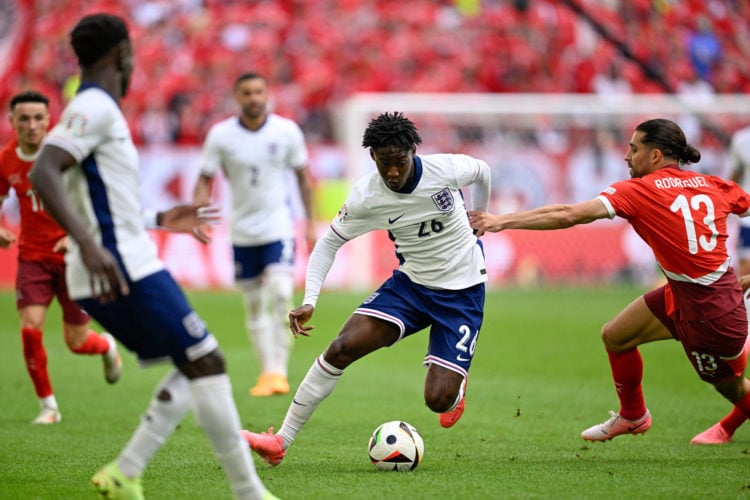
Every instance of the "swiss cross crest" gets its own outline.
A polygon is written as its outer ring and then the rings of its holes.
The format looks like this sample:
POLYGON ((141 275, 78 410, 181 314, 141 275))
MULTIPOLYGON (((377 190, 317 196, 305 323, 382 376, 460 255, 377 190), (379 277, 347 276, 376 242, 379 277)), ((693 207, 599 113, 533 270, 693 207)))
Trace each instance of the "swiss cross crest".
POLYGON ((444 212, 449 212, 453 209, 454 205, 454 199, 450 189, 446 187, 440 191, 432 195, 432 198, 435 204, 439 211, 444 212))

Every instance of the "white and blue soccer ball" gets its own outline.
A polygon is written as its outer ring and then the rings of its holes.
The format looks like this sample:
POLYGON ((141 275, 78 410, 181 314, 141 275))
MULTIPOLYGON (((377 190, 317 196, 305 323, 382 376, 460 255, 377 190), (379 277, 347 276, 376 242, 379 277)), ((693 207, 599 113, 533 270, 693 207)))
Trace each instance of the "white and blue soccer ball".
POLYGON ((391 471, 407 471, 414 470, 422 460, 424 452, 424 441, 415 427, 403 421, 396 420, 384 423, 377 427, 370 438, 368 447, 370 460, 377 469, 391 471))

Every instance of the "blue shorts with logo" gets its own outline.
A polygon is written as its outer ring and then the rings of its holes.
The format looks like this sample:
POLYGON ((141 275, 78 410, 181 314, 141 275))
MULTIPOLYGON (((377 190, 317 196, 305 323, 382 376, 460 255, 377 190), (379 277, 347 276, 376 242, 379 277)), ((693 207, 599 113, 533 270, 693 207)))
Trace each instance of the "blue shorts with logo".
POLYGON ((205 324, 191 307, 182 291, 169 273, 162 270, 138 281, 129 283, 130 293, 126 296, 121 296, 115 301, 102 303, 95 299, 82 299, 77 301, 85 311, 130 350, 136 353, 140 361, 146 363, 170 360, 176 363, 195 360, 215 350, 218 346, 217 340, 207 329, 205 324))
POLYGON ((233 253, 235 268, 235 280, 251 279, 262 274, 266 267, 276 264, 283 265, 292 266, 294 261, 294 239, 286 239, 257 246, 233 246, 233 253))
POLYGON ((424 361, 425 365, 436 364, 466 376, 475 352, 477 340, 482 323, 485 298, 485 284, 481 283, 462 290, 447 290, 433 289, 413 283, 403 272, 396 270, 391 277, 377 290, 370 295, 354 312, 394 323, 400 330, 400 340, 430 326, 429 343, 424 361))

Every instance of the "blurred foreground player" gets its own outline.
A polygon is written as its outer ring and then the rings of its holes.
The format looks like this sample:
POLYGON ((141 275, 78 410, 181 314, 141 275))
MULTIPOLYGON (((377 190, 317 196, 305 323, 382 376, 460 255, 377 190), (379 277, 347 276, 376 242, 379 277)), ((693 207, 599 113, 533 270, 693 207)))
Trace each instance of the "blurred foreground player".
MULTIPOLYGON (((29 177, 49 211, 73 239, 67 258, 67 279, 71 296, 128 348, 136 353, 142 364, 168 360, 175 366, 159 384, 143 420, 117 459, 96 472, 91 482, 105 498, 144 498, 140 478, 148 463, 190 409, 208 438, 228 478, 235 497, 243 499, 273 498, 257 476, 252 458, 240 434, 240 423, 222 353, 215 339, 158 258, 155 243, 150 239, 140 213, 138 155, 119 104, 128 87, 133 69, 133 52, 126 23, 117 16, 98 14, 83 17, 72 30, 70 40, 81 70, 81 87, 66 108, 58 125, 51 131, 29 177)), ((184 207, 161 214, 161 224, 179 230, 188 230, 205 221, 198 207, 184 207)))

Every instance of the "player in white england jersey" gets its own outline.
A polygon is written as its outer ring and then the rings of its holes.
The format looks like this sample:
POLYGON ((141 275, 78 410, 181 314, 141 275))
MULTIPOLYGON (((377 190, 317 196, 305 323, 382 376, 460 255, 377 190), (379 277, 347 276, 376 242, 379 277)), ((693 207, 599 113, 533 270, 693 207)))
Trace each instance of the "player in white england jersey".
POLYGON ((490 193, 490 170, 485 162, 468 156, 455 154, 415 155, 421 139, 413 123, 401 113, 384 113, 371 121, 364 134, 363 147, 368 148, 378 170, 356 184, 329 229, 316 245, 309 262, 303 304, 289 313, 293 335, 308 336, 313 326, 304 326, 312 317, 321 287, 340 247, 349 240, 372 230, 387 229, 395 246, 400 265, 390 278, 355 310, 323 354, 317 358, 300 385, 277 434, 244 432, 250 447, 272 466, 281 463, 286 450, 317 407, 334 389, 344 369, 358 359, 426 328, 430 328, 428 350, 424 363, 427 367, 424 395, 426 406, 439 415, 440 426, 449 427, 455 424, 464 412, 467 374, 474 354, 483 317, 486 273, 482 246, 470 228, 461 188, 470 185, 472 208, 487 207, 490 193))
POLYGON ((234 83, 234 97, 240 108, 240 114, 218 123, 211 128, 204 143, 199 176, 194 191, 194 203, 207 203, 210 198, 211 181, 221 168, 228 180, 231 193, 231 238, 235 268, 235 281, 244 294, 248 335, 259 360, 261 373, 250 394, 254 396, 268 396, 289 393, 287 371, 292 343, 287 318, 293 293, 293 274, 295 230, 290 201, 289 172, 294 172, 306 217, 305 237, 311 250, 316 239, 312 216, 312 189, 308 167, 308 153, 302 132, 295 122, 266 110, 269 94, 265 78, 255 73, 246 73, 239 76, 234 83))
MULTIPOLYGON (((240 423, 222 353, 213 335, 188 303, 182 291, 158 259, 154 244, 147 234, 140 206, 138 155, 119 105, 128 88, 133 68, 133 53, 127 26, 121 18, 106 14, 84 16, 71 31, 70 40, 81 70, 81 87, 64 111, 59 124, 50 132, 29 177, 49 212, 74 240, 66 260, 70 293, 84 309, 144 362, 170 360, 175 367, 159 384, 144 418, 117 459, 99 470, 91 479, 96 489, 106 498, 144 498, 140 478, 148 463, 191 408, 228 476, 235 497, 251 499, 271 498, 255 472, 253 461, 240 435, 240 423)), ((197 207, 189 207, 180 214, 171 213, 163 224, 178 229, 191 229, 201 222, 197 207)))

